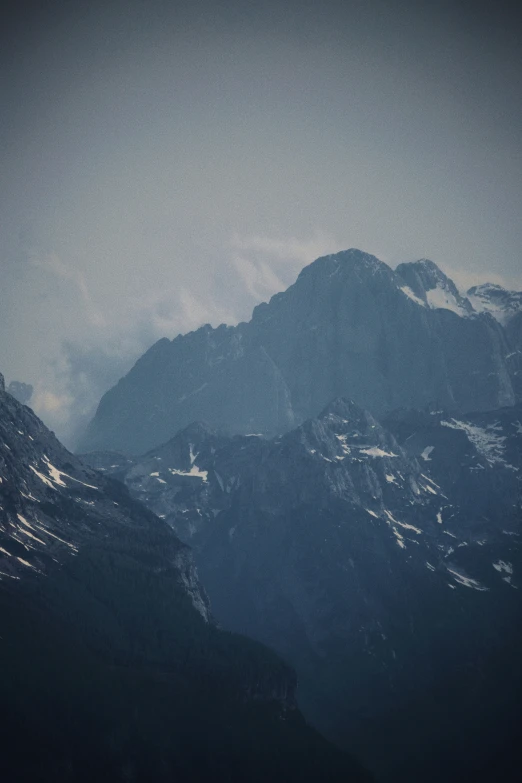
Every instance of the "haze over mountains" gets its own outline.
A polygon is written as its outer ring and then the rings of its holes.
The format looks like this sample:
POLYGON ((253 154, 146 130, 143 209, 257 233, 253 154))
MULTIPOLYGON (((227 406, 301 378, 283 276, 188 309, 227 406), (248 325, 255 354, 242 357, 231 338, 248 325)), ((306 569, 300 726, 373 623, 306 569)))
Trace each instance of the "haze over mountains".
POLYGON ((64 449, 36 416, 3 390, 3 377, 0 392, 0 696, 3 717, 0 741, 3 775, 10 781, 187 781, 302 780, 361 781, 369 779, 356 763, 329 744, 304 722, 295 705, 296 680, 293 671, 272 652, 251 640, 218 630, 211 616, 207 597, 199 582, 188 546, 182 544, 168 525, 131 499, 122 485, 93 470, 64 449))
POLYGON ((93 466, 123 479, 133 495, 167 521, 183 540, 190 543, 217 618, 223 625, 267 643, 298 669, 300 702, 308 718, 332 740, 356 752, 381 780, 461 780, 500 751, 506 765, 514 759, 520 713, 520 639, 522 551, 520 531, 520 491, 522 406, 455 419, 442 413, 397 412, 382 426, 367 412, 352 402, 338 398, 317 417, 270 441, 258 435, 224 437, 202 425, 190 425, 167 443, 134 460, 103 451, 86 456, 93 466))
POLYGON ((79 446, 81 451, 110 448, 138 454, 171 437, 179 429, 198 419, 227 432, 279 434, 319 413, 334 397, 347 396, 379 416, 398 407, 442 407, 456 412, 492 409, 516 403, 522 392, 521 314, 515 294, 501 303, 493 298, 493 288, 483 289, 479 308, 459 293, 452 281, 430 260, 400 265, 395 271, 372 255, 354 249, 318 259, 303 270, 293 286, 254 309, 251 321, 231 328, 223 325, 214 330, 208 325, 170 341, 163 338, 152 347, 103 399, 79 446), (489 311, 502 312, 503 325, 489 311))
POLYGON ((0 593, 3 622, 1 695, 16 715, 4 740, 14 766, 24 725, 37 739, 22 768, 29 781, 40 763, 60 781, 108 773, 107 780, 319 780, 365 780, 354 756, 382 783, 518 781, 522 718, 522 295, 487 284, 462 293, 431 260, 400 264, 395 271, 372 255, 353 249, 318 259, 303 270, 293 286, 256 308, 249 323, 200 330, 157 342, 103 399, 83 438, 81 457, 70 455, 29 409, 0 389, 0 496, 0 593), (73 658, 80 661, 68 680, 64 673, 73 658), (92 695, 77 684, 94 682, 92 695), (52 718, 39 723, 41 709, 52 718))
POLYGON ((514 628, 520 617, 520 512, 522 343, 520 339, 521 295, 488 285, 472 288, 465 297, 432 260, 400 264, 395 271, 371 255, 353 249, 317 260, 303 270, 293 286, 255 309, 251 321, 234 327, 208 327, 154 345, 103 399, 84 439, 90 463, 124 480, 133 495, 166 520, 191 545, 217 617, 224 625, 266 642, 298 667, 301 703, 308 717, 333 740, 357 752, 383 780, 440 780, 450 764, 455 776, 468 774, 474 751, 479 768, 500 748, 508 766, 513 754, 512 726, 519 715, 518 633, 514 628), (482 757, 473 750, 480 735, 490 747, 482 757))

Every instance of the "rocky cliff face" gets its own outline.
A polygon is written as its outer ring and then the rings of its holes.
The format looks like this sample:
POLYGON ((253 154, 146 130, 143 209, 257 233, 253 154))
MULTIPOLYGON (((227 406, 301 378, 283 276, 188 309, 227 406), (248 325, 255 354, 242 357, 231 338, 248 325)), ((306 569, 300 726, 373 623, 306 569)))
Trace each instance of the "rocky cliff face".
POLYGON ((506 324, 518 313, 522 312, 522 292, 510 291, 497 284, 486 283, 481 285, 475 286, 468 290, 467 295, 475 311, 480 312, 489 312, 500 322, 506 324))
POLYGON ((262 433, 274 436, 319 413, 334 397, 347 396, 379 415, 401 406, 420 408, 432 403, 455 411, 486 410, 514 404, 520 393, 517 362, 507 358, 514 351, 504 327, 488 312, 476 312, 468 298, 461 296, 452 282, 429 260, 399 266, 396 272, 374 257, 355 249, 317 259, 302 271, 294 285, 255 309, 250 323, 212 329, 209 325, 172 341, 161 339, 140 359, 130 373, 104 396, 81 444, 81 450, 114 449, 136 454, 160 443, 194 420, 205 420, 213 427, 232 433, 262 433))
POLYGON ((32 413, 4 391, 2 382, 0 391, 0 698, 4 715, 0 745, 4 775, 10 780, 102 781, 225 780, 318 780, 325 768, 332 780, 367 780, 358 766, 306 725, 295 706, 296 677, 290 667, 262 645, 218 629, 210 616, 208 600, 199 582, 190 551, 164 522, 131 498, 123 485, 93 469, 68 452, 32 413))
POLYGON ((88 455, 91 462, 107 472, 119 473, 132 493, 171 525, 182 539, 191 542, 217 617, 224 625, 270 644, 296 666, 299 674, 301 703, 308 716, 345 747, 359 746, 367 764, 389 780, 461 780, 484 737, 490 749, 505 748, 511 738, 519 681, 514 671, 521 648, 516 629, 521 615, 522 566, 520 489, 522 413, 520 408, 457 417, 450 412, 396 412, 382 424, 355 403, 338 398, 316 418, 273 440, 257 435, 226 437, 202 425, 191 425, 166 444, 134 460, 106 454, 88 455))
MULTIPOLYGON (((126 495, 122 495, 119 487, 90 468, 65 449, 28 407, 19 404, 9 393, 1 393, 0 439, 0 490, 2 497, 0 540, 0 570, 4 579, 23 580, 37 574, 46 575, 49 571, 76 558, 82 547, 87 547, 103 538, 116 541, 134 531, 138 538, 148 531, 165 539, 164 560, 174 567, 183 561, 183 569, 179 571, 179 580, 189 580, 190 562, 180 556, 186 547, 165 529, 158 528, 156 520, 126 495)), ((208 602, 193 579, 194 603, 208 620, 208 602)))

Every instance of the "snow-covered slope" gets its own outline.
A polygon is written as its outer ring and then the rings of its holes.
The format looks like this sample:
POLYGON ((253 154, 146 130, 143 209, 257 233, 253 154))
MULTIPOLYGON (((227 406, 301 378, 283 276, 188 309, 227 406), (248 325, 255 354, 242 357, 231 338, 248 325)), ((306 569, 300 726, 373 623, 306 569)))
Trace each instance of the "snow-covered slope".
POLYGON ((473 312, 473 308, 469 300, 461 295, 452 280, 446 276, 435 263, 427 259, 422 259, 415 262, 400 264, 395 271, 406 284, 400 289, 419 304, 432 309, 442 309, 449 310, 462 317, 470 316, 473 312))
POLYGON ((506 289, 499 285, 490 283, 487 283, 470 288, 467 292, 467 296, 476 312, 486 312, 491 313, 501 324, 506 324, 518 313, 522 311, 522 292, 512 291, 506 289))

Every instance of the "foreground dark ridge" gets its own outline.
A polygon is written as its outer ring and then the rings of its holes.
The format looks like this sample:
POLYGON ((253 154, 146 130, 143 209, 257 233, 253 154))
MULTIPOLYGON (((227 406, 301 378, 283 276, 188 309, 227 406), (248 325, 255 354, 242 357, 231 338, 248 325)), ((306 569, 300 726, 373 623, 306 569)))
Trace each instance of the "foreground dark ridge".
POLYGON ((400 265, 396 271, 369 254, 353 249, 318 259, 303 270, 294 285, 255 309, 250 323, 214 329, 207 325, 171 341, 163 339, 156 343, 100 402, 99 408, 81 443, 80 450, 113 449, 138 454, 164 441, 194 420, 206 420, 211 426, 233 433, 279 434, 318 414, 334 397, 348 396, 378 416, 397 407, 442 407, 456 412, 493 409, 516 403, 522 393, 522 311, 516 311, 517 298, 512 296, 505 308, 511 315, 501 323, 488 310, 500 311, 487 292, 471 298, 483 312, 477 312, 468 298, 461 296, 452 281, 430 260, 400 265))
POLYGON ((381 424, 368 412, 348 400, 336 399, 318 417, 271 441, 257 435, 225 437, 203 424, 190 425, 165 444, 136 459, 106 452, 86 455, 91 464, 124 480, 132 493, 167 521, 183 540, 190 542, 217 617, 226 627, 249 634, 280 651, 299 670, 300 702, 308 717, 339 744, 356 751, 383 781, 517 780, 521 694, 522 542, 520 477, 522 469, 522 406, 456 417, 446 412, 397 411, 381 424))
POLYGON ((169 526, 131 498, 123 485, 93 470, 65 450, 35 415, 5 392, 0 382, 0 699, 3 719, 0 740, 3 780, 31 782, 154 781, 318 781, 368 781, 357 765, 306 725, 295 704, 295 674, 280 658, 258 643, 218 629, 210 617, 208 601, 200 585, 188 547, 180 542, 169 526))

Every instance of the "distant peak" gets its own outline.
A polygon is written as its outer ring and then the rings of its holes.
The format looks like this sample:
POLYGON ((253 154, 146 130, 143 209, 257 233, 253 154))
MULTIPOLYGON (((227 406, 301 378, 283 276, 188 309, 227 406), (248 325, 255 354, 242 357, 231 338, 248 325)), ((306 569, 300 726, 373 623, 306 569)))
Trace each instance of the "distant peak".
POLYGON ((426 258, 422 258, 410 263, 413 265, 416 265, 424 268, 434 270, 438 272, 443 274, 437 264, 433 260, 426 258))
POLYGON ((509 290, 500 285, 493 283, 484 283, 470 288, 467 293, 476 311, 481 312, 488 312, 501 323, 505 324, 515 315, 522 310, 522 292, 509 290))
POLYGON ((429 259, 424 258, 416 261, 400 263, 397 267, 395 272, 404 278, 410 278, 417 276, 422 282, 424 290, 429 290, 441 283, 455 287, 453 282, 438 266, 435 262, 429 259))
POLYGON ((471 315, 474 310, 469 300, 461 295, 454 282, 440 269, 436 263, 428 259, 421 259, 416 261, 399 264, 395 270, 397 275, 405 282, 412 299, 417 298, 431 309, 443 309, 452 311, 461 317, 471 315))
POLYGON ((203 421, 196 421, 191 423, 176 433, 176 435, 170 440, 173 441, 181 439, 185 441, 195 440, 196 441, 205 439, 211 436, 216 435, 216 431, 205 422, 203 421))
POLYGON ((304 267, 298 276, 297 282, 308 279, 322 279, 336 276, 345 272, 354 271, 366 277, 371 277, 384 274, 393 275, 391 268, 386 264, 373 255, 356 248, 352 248, 328 255, 320 257, 304 267))
POLYGON ((181 429, 171 438, 167 441, 147 451, 144 456, 148 456, 163 452, 165 450, 170 451, 172 448, 177 449, 181 447, 185 448, 187 444, 197 445, 218 433, 206 423, 201 421, 195 421, 181 429))
POLYGON ((495 292, 507 292, 506 288, 498 284, 494 283, 487 282, 482 284, 476 285, 468 289, 467 294, 470 295, 476 295, 480 293, 495 292))
POLYGON ((350 399, 341 396, 336 398, 325 407, 318 417, 320 419, 326 419, 329 417, 337 417, 343 419, 347 419, 354 418, 359 419, 362 417, 371 417, 371 415, 362 407, 350 399))
POLYGON ((386 264, 373 255, 356 248, 351 248, 339 252, 328 257, 340 263, 348 263, 365 266, 373 269, 377 268, 386 267, 386 264))

